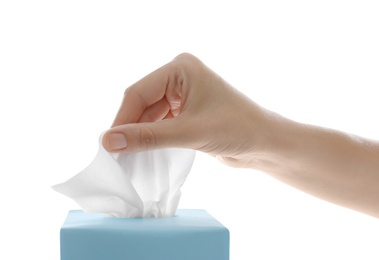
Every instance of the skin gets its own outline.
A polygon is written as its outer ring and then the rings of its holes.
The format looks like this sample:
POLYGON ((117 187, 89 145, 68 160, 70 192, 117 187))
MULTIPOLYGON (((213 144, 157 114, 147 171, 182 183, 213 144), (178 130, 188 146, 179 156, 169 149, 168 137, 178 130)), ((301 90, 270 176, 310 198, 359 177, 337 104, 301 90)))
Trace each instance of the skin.
POLYGON ((249 168, 260 170, 296 188, 325 200, 379 218, 379 142, 334 130, 295 122, 260 106, 231 86, 193 55, 184 53, 126 89, 122 103, 111 128, 103 135, 103 146, 110 152, 136 152, 169 147, 188 148, 197 150, 210 154, 229 166, 249 168))

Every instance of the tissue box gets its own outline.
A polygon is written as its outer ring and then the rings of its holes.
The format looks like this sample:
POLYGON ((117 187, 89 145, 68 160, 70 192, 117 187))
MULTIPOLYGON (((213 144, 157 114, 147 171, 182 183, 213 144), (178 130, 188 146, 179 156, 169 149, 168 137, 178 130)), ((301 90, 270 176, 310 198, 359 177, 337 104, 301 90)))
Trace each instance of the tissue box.
POLYGON ((79 210, 70 211, 60 233, 61 260, 160 260, 229 260, 229 230, 203 210, 177 210, 176 217, 162 218, 112 218, 96 213, 85 213, 79 210))

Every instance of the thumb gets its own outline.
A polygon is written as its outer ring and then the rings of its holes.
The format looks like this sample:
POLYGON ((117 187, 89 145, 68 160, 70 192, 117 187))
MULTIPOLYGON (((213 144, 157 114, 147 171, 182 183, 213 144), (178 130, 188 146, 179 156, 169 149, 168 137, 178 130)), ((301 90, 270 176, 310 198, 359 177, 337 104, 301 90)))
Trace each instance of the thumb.
POLYGON ((134 123, 116 126, 104 133, 102 143, 105 149, 109 152, 137 152, 168 147, 174 147, 187 148, 184 136, 185 132, 182 130, 183 128, 176 118, 156 122, 142 123, 134 123))

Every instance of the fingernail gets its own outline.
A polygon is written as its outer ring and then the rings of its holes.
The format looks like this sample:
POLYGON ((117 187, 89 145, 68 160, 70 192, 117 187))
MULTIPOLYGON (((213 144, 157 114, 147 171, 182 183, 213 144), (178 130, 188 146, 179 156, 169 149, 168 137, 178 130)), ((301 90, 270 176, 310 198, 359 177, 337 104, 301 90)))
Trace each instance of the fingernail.
POLYGON ((118 150, 123 149, 127 147, 127 140, 125 135, 121 133, 110 133, 107 138, 107 144, 109 149, 114 150, 118 150))

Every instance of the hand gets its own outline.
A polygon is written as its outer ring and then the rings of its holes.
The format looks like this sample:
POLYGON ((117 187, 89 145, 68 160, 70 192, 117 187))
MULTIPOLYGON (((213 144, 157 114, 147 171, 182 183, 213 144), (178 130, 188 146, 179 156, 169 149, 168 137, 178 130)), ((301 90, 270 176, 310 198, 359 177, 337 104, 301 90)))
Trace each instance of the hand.
POLYGON ((232 87, 195 57, 188 54, 181 54, 169 63, 148 75, 127 89, 122 104, 111 129, 103 135, 103 145, 109 152, 135 152, 158 148, 173 147, 196 149, 217 157, 226 164, 237 167, 246 167, 258 169, 292 186, 326 200, 379 218, 379 142, 363 138, 335 130, 297 123, 265 109, 259 106, 232 87))
POLYGON ((227 164, 240 167, 250 167, 254 160, 254 153, 264 141, 264 122, 268 112, 257 105, 245 96, 232 87, 219 76, 204 65, 200 60, 189 54, 181 54, 172 61, 142 79, 126 89, 123 101, 115 119, 111 129, 104 134, 103 145, 109 152, 135 152, 159 148, 170 147, 188 148, 202 151, 217 157, 227 164))

